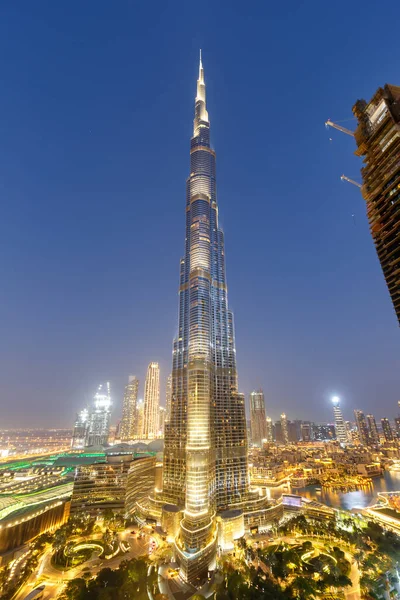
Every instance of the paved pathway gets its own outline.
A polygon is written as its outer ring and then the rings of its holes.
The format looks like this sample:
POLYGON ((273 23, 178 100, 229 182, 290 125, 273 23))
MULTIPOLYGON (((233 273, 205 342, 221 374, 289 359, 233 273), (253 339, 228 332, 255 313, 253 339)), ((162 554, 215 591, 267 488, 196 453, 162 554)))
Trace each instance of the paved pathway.
MULTIPOLYGON (((29 592, 42 584, 46 585, 43 600, 53 600, 58 596, 67 581, 81 576, 89 566, 91 575, 95 575, 103 568, 117 568, 122 561, 132 559, 148 553, 149 539, 150 536, 146 534, 141 540, 137 540, 137 536, 132 536, 127 529, 119 534, 120 541, 130 546, 130 550, 123 554, 107 560, 96 556, 76 567, 63 571, 56 568, 51 564, 52 548, 48 548, 42 556, 37 569, 28 579, 27 583, 23 586, 13 600, 23 600, 29 592)), ((94 535, 91 539, 95 539, 94 535)))

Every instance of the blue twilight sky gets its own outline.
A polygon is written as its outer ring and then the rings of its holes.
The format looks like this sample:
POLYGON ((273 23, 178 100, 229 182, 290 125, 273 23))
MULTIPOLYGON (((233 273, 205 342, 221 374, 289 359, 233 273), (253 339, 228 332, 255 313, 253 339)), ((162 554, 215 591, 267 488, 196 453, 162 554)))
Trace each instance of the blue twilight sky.
POLYGON ((130 373, 140 376, 142 396, 146 366, 152 359, 160 361, 163 384, 170 369, 172 339, 176 331, 179 259, 184 247, 185 180, 189 172, 189 154, 199 47, 203 53, 213 145, 217 152, 220 221, 225 231, 230 303, 235 312, 238 365, 241 391, 264 388, 268 412, 274 419, 284 410, 290 418, 331 420, 330 394, 340 394, 346 419, 355 407, 381 416, 395 417, 400 396, 400 334, 368 228, 363 200, 357 188, 339 181, 342 173, 359 180, 361 163, 353 154, 355 143, 350 137, 324 128, 325 119, 352 119, 351 105, 359 98, 368 98, 384 83, 400 84, 397 40, 386 28, 399 22, 397 3, 385 3, 385 10, 375 1, 353 2, 315 0, 279 3, 263 1, 146 2, 89 0, 85 2, 3 1, 0 6, 1 91, 0 96, 1 291, 0 302, 0 426, 70 426, 76 410, 91 396, 99 382, 110 378, 115 402, 114 421, 119 417, 123 387, 130 373))

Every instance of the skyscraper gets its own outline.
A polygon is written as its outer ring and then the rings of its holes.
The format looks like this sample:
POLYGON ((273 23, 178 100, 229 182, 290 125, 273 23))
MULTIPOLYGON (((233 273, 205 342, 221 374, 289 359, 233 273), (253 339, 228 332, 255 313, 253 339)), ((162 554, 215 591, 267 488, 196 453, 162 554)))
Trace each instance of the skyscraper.
POLYGON ((375 418, 373 415, 370 414, 366 416, 368 427, 370 440, 373 445, 379 444, 380 438, 375 418))
POLYGON ((77 449, 82 449, 85 447, 87 439, 89 422, 89 412, 87 408, 85 408, 78 413, 77 413, 75 422, 74 426, 72 442, 72 448, 77 449))
POLYGON ((215 511, 221 511, 232 503, 244 502, 248 496, 247 442, 245 412, 243 395, 238 393, 233 316, 228 307, 225 267, 224 234, 218 224, 218 212, 216 192, 215 152, 210 147, 210 126, 206 105, 206 92, 203 67, 200 59, 195 108, 194 128, 190 152, 190 174, 187 181, 185 254, 180 263, 179 312, 178 333, 173 346, 172 402, 170 419, 165 428, 163 495, 168 502, 185 507, 183 520, 175 544, 181 575, 190 582, 199 583, 206 578, 208 569, 215 559, 216 537, 215 511))
POLYGON ((271 418, 267 416, 266 419, 266 436, 267 440, 269 443, 273 442, 273 437, 272 420, 271 418))
POLYGON ((250 397, 250 408, 251 430, 251 437, 253 445, 262 446, 262 440, 267 438, 267 430, 265 406, 265 402, 263 390, 261 390, 251 392, 250 397))
POLYGON ((136 376, 130 375, 128 384, 125 387, 123 402, 122 418, 120 428, 120 437, 121 441, 126 441, 133 440, 136 436, 137 399, 138 394, 139 382, 136 376))
POLYGON ((369 445, 370 441, 369 431, 368 428, 364 413, 360 410, 354 410, 354 414, 356 422, 358 432, 361 445, 369 445))
POLYGON ((136 415, 136 438, 141 439, 145 438, 144 437, 144 403, 143 399, 139 399, 137 402, 136 415))
POLYGON ((392 430, 389 419, 385 418, 382 418, 381 421, 383 433, 386 441, 393 441, 394 439, 393 431, 392 430))
POLYGON ((105 394, 103 391, 103 385, 99 386, 98 390, 94 396, 92 406, 90 412, 87 439, 87 446, 98 445, 105 445, 108 441, 110 426, 111 408, 112 404, 110 392, 110 385, 107 381, 107 390, 105 394))
POLYGON ((364 157, 364 166, 362 170, 363 185, 361 190, 367 205, 367 213, 370 229, 392 302, 400 325, 400 271, 399 267, 400 253, 399 243, 400 231, 400 213, 398 209, 400 200, 400 86, 387 85, 379 89, 368 103, 364 100, 357 101, 353 108, 353 112, 358 121, 358 126, 354 134, 357 145, 356 155, 364 157))
POLYGON ((165 424, 166 416, 166 408, 162 406, 159 407, 158 424, 158 428, 157 437, 164 437, 165 424))
POLYGON ((145 439, 153 439, 157 437, 159 421, 159 411, 160 389, 159 380, 160 374, 158 362, 151 362, 148 367, 145 384, 144 405, 144 430, 143 434, 145 439))
POLYGON ((340 406, 340 398, 335 395, 332 399, 333 408, 335 425, 336 436, 337 440, 341 443, 348 443, 348 438, 344 421, 342 412, 340 406))
POLYGON ((284 444, 288 444, 289 442, 289 438, 288 425, 287 418, 285 413, 281 413, 281 418, 282 438, 284 444))
POLYGON ((171 412, 172 394, 172 374, 169 374, 167 379, 166 390, 166 411, 165 420, 169 422, 171 412))

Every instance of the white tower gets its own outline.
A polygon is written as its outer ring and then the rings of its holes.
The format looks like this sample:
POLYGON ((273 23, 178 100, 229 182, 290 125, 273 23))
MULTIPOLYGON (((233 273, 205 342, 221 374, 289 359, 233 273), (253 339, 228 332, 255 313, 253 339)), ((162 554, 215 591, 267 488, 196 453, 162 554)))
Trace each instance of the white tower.
POLYGON ((148 367, 145 385, 144 408, 144 439, 153 439, 157 437, 159 422, 159 410, 160 390, 159 379, 160 375, 159 364, 156 362, 151 362, 148 367))

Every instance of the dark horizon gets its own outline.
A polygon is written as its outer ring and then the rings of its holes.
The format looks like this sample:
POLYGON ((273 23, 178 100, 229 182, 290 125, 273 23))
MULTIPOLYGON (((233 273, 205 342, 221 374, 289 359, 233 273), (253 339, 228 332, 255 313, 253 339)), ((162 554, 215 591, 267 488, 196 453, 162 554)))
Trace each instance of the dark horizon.
MULTIPOLYGON (((238 2, 225 7, 205 1, 203 14, 182 2, 172 8, 156 2, 157 10, 124 2, 112 8, 102 1, 79 7, 58 7, 49 2, 3 6, 0 24, 2 53, 10 59, 2 67, 3 158, 0 170, 3 201, 2 237, 2 329, 0 390, 3 406, 2 427, 72 427, 76 411, 89 402, 100 381, 110 380, 114 407, 112 423, 120 419, 123 389, 130 373, 140 379, 139 397, 143 397, 144 379, 149 361, 161 363, 161 404, 165 405, 165 383, 172 366, 172 340, 177 328, 179 260, 183 253, 185 190, 199 48, 203 50, 213 147, 217 154, 219 215, 225 234, 229 303, 235 314, 237 358, 240 390, 248 396, 253 389, 264 389, 267 414, 275 421, 284 410, 288 418, 332 423, 331 395, 340 395, 345 419, 354 421, 353 409, 392 419, 397 414, 400 395, 399 328, 369 231, 364 202, 357 188, 339 180, 342 173, 359 181, 362 162, 354 156, 355 140, 336 131, 323 129, 325 120, 351 120, 353 103, 360 98, 370 99, 380 85, 398 83, 398 65, 377 6, 370 1, 363 13, 341 1, 327 20, 324 8, 315 0, 307 6, 267 7, 260 3, 249 16, 238 2), (373 21, 380 42, 366 60, 360 53, 357 32, 373 21)), ((395 7, 388 7, 386 18, 396 18, 395 7)), ((342 124, 353 128, 354 119, 342 124)))

